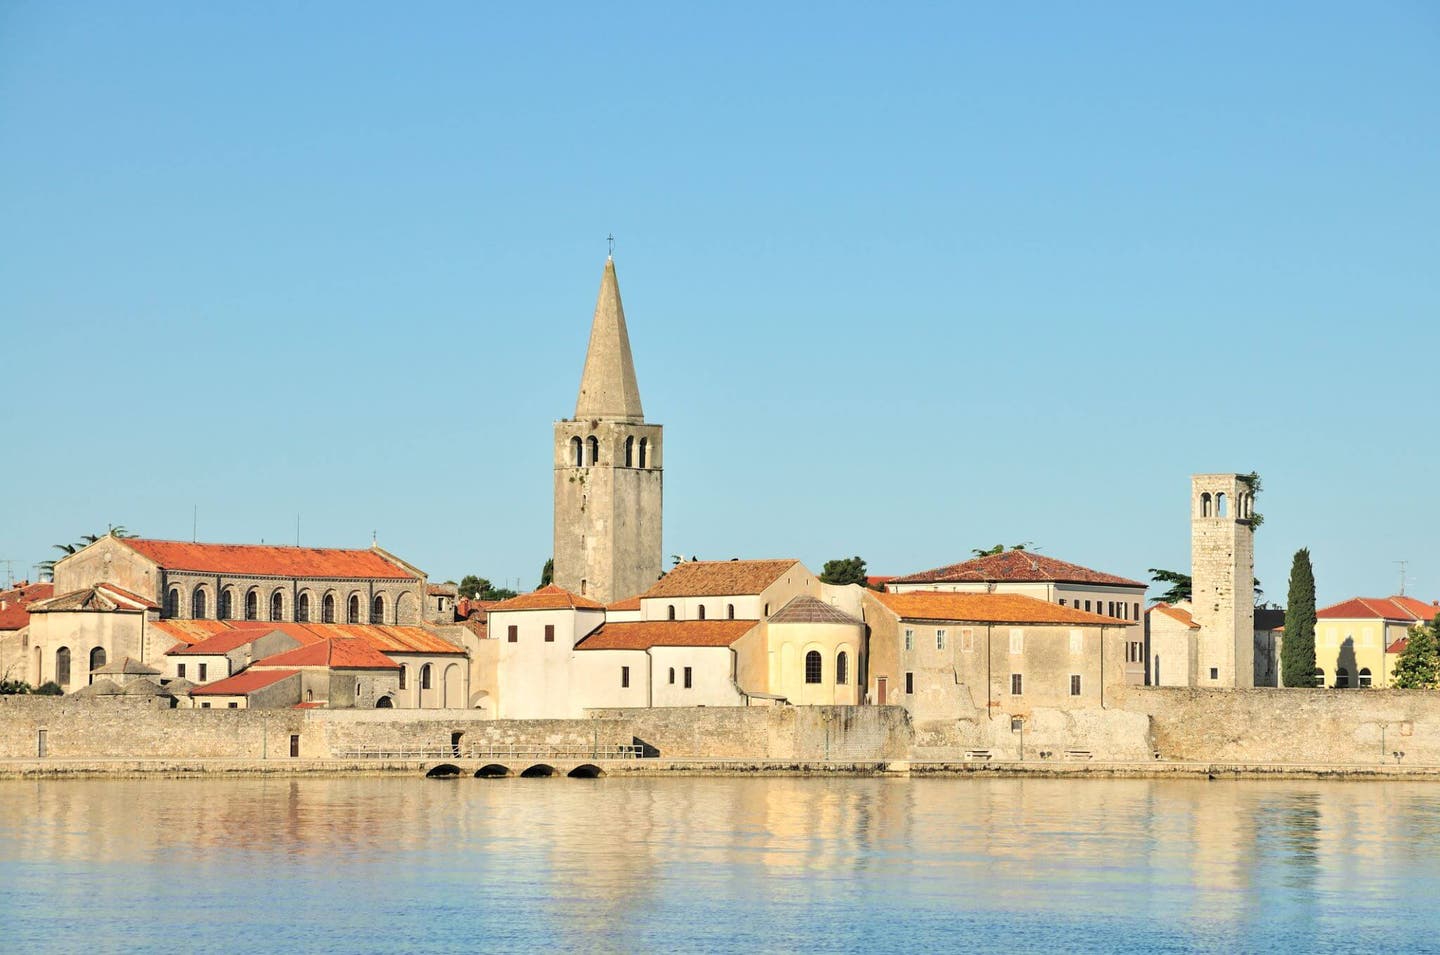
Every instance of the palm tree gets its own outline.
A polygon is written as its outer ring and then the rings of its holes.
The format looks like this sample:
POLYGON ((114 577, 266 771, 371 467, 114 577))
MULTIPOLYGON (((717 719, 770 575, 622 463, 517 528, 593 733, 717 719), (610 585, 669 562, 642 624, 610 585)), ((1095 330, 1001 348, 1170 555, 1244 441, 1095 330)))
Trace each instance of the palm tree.
MULTIPOLYGON (((105 536, 124 538, 137 536, 128 531, 123 525, 112 525, 105 535, 87 534, 81 535, 80 540, 74 543, 52 545, 54 549, 60 550, 67 556, 74 554, 85 547, 100 540, 105 536)), ((53 581, 55 565, 59 559, 43 561, 38 566, 43 580, 53 581)))

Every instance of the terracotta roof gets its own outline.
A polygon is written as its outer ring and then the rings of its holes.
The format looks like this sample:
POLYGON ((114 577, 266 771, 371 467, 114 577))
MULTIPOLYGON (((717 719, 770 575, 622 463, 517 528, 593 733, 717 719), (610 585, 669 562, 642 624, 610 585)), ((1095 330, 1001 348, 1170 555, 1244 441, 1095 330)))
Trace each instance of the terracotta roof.
POLYGON ((516 596, 493 604, 488 608, 489 612, 532 610, 580 609, 604 609, 604 605, 594 600, 568 591, 553 583, 533 592, 516 596))
POLYGON ((576 645, 576 650, 614 650, 623 649, 640 650, 659 646, 682 647, 728 647, 759 624, 754 620, 728 620, 612 622, 603 625, 576 645))
POLYGON ((227 629, 192 644, 178 646, 167 651, 167 655, 223 655, 279 629, 277 624, 266 627, 227 629))
POLYGON ((812 596, 802 595, 793 598, 782 607, 779 611, 768 618, 770 623, 825 623, 864 626, 863 621, 843 611, 812 596))
POLYGON ((282 631, 304 646, 326 639, 351 637, 363 640, 381 653, 464 653, 463 649, 422 627, 357 624, 321 624, 292 622, 191 620, 171 619, 154 622, 148 625, 184 643, 195 644, 221 633, 236 630, 282 631))
POLYGON ((905 619, 998 623, 1068 625, 1106 625, 1133 626, 1132 622, 1082 611, 1019 594, 920 591, 905 593, 870 592, 869 595, 905 619))
POLYGON ((37 583, 24 585, 0 592, 0 631, 20 630, 27 625, 29 618, 28 605, 33 602, 48 599, 54 596, 54 587, 52 583, 37 583))
POLYGON ((241 696, 272 685, 297 674, 299 670, 261 670, 248 669, 238 674, 188 691, 190 696, 215 695, 224 695, 241 696))
POLYGON ((1357 597, 1320 609, 1316 615, 1318 619, 1379 619, 1406 622, 1427 622, 1440 613, 1440 608, 1409 597, 1369 598, 1357 597))
POLYGON ((1386 650, 1387 653, 1398 654, 1403 652, 1408 644, 1408 636, 1404 637, 1400 637, 1389 645, 1386 650))
POLYGON ((746 595, 759 594, 800 562, 793 559, 701 561, 682 562, 676 566, 641 596, 646 598, 665 597, 746 595))
POLYGON ((264 576, 297 578, 414 580, 414 574, 376 549, 353 550, 325 548, 307 548, 272 545, 241 545, 166 541, 135 538, 113 538, 167 569, 242 576, 264 576))
POLYGON ((606 610, 622 611, 641 610, 641 599, 640 595, 635 595, 607 605, 606 610))
POLYGON ((456 584, 428 584, 426 588, 427 596, 456 596, 458 592, 456 584))
POLYGON ((487 620, 483 614, 477 614, 461 620, 458 625, 463 627, 476 635, 481 639, 485 639, 488 634, 487 620))
POLYGON ((109 584, 101 583, 88 588, 72 591, 31 604, 31 612, 140 612, 157 609, 157 605, 147 599, 109 584))
POLYGON ((1145 613, 1158 612, 1179 622, 1191 629, 1199 629, 1199 625, 1194 620, 1190 612, 1178 607, 1174 607, 1162 602, 1147 609, 1145 613))
POLYGON ((317 709, 326 707, 326 701, 306 701, 295 704, 292 708, 297 709, 317 709))
POLYGON ((1012 550, 892 579, 888 582, 897 584, 971 582, 1053 582, 1095 584, 1145 589, 1147 585, 1141 582, 1097 571, 1035 552, 1012 550))
POLYGON ((255 667, 292 667, 319 666, 342 669, 399 669, 398 664, 362 640, 351 638, 335 638, 300 647, 256 661, 255 667))
POLYGON ((254 626, 254 622, 199 620, 172 618, 150 622, 147 627, 164 634, 172 639, 185 644, 197 644, 221 633, 229 632, 234 629, 248 629, 254 626))
POLYGON ((476 614, 482 615, 500 601, 474 599, 470 598, 459 598, 456 603, 455 611, 457 619, 463 619, 476 614))

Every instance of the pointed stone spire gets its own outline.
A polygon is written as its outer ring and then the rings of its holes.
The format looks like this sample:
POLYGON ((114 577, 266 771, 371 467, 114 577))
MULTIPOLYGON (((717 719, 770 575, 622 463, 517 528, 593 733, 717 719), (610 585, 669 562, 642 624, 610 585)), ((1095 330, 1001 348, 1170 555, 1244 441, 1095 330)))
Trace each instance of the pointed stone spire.
POLYGON ((644 419, 613 258, 607 258, 592 325, 586 359, 575 412, 575 420, 597 419, 642 422, 644 419))

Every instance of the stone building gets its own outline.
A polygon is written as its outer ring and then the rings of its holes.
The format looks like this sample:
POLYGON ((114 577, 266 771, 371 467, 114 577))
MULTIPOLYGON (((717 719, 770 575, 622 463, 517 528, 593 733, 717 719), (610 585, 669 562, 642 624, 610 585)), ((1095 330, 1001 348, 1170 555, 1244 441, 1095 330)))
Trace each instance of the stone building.
POLYGON ((554 583, 566 590, 603 603, 642 593, 662 575, 662 426, 645 422, 613 259, 606 260, 574 416, 554 424, 554 583))

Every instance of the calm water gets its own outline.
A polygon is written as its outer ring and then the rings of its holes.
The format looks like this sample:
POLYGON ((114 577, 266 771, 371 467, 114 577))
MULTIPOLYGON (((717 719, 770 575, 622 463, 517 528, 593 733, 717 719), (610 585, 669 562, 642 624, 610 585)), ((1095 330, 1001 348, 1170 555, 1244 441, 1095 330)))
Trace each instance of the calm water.
POLYGON ((747 779, 456 780, 378 779, 79 781, 0 782, 0 949, 7 951, 459 951, 539 949, 575 951, 805 950, 928 951, 1440 951, 1440 786, 1422 784, 999 780, 747 779))

